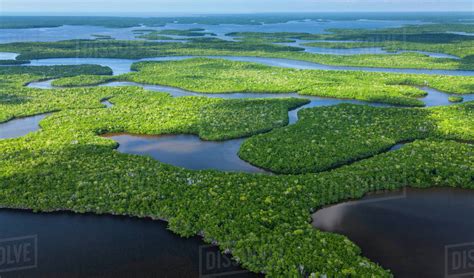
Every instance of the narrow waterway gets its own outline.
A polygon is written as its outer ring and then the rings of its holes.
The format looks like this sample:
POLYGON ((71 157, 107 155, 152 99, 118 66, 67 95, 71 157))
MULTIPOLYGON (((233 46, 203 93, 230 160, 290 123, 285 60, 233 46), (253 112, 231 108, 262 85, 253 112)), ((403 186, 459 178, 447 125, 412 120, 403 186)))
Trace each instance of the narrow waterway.
POLYGON ((42 114, 28 117, 20 118, 13 119, 7 122, 0 123, 0 139, 4 139, 15 138, 23 136, 40 129, 39 122, 43 119, 50 114, 42 114))
POLYGON ((235 61, 250 62, 260 63, 266 65, 286 68, 305 69, 332 70, 366 71, 371 72, 402 73, 440 75, 465 76, 474 76, 474 71, 454 70, 424 69, 407 69, 391 68, 369 67, 339 66, 325 65, 311 62, 296 60, 277 58, 251 57, 243 56, 172 56, 170 57, 163 57, 147 58, 138 60, 124 59, 98 58, 66 58, 44 59, 32 60, 28 66, 40 66, 63 65, 96 64, 112 68, 114 75, 118 75, 129 72, 132 64, 141 61, 167 61, 180 60, 198 57, 217 58, 235 61))

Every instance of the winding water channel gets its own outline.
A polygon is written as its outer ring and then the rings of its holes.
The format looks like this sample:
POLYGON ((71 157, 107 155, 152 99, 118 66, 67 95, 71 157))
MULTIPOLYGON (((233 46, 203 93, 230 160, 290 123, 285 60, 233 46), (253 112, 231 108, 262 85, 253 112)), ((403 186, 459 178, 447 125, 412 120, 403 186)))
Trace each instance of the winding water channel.
MULTIPOLYGON (((203 170, 212 169, 216 170, 255 173, 261 173, 266 172, 240 159, 237 153, 245 139, 237 139, 220 142, 200 140, 197 136, 189 135, 150 136, 126 134, 115 134, 108 137, 119 143, 118 151, 124 153, 150 156, 162 162, 177 166, 195 170, 203 170)), ((300 95, 299 94, 253 93, 209 94, 204 94, 167 86, 141 84, 132 82, 110 82, 99 86, 138 86, 148 90, 168 93, 174 97, 193 96, 201 96, 230 99, 255 98, 272 98, 293 97, 309 99, 310 103, 290 111, 288 115, 290 124, 295 124, 298 119, 298 113, 301 109, 322 106, 336 105, 342 103, 362 104, 387 107, 387 104, 371 103, 355 100, 328 98, 300 95)), ((426 87, 420 87, 428 94, 423 99, 427 107, 452 104, 447 98, 451 95, 426 87)), ((119 72, 125 72, 123 64, 126 60, 113 60, 111 64, 101 59, 85 59, 84 63, 94 62, 110 66, 120 66, 119 72)), ((26 86, 33 88, 46 89, 53 89, 52 80, 32 82, 26 86)), ((31 117, 28 131, 34 131, 34 124, 39 130, 39 121, 43 118, 31 117)), ((27 133, 14 133, 10 135, 4 135, 4 139, 22 136, 27 133)), ((47 59, 45 64, 54 65, 61 62, 54 59, 47 59)), ((465 101, 474 99, 474 94, 463 96, 465 101)), ((102 103, 109 107, 113 105, 105 99, 102 103)), ((15 123, 9 124, 14 127, 15 123)))
POLYGON ((164 57, 146 58, 138 60, 124 59, 100 58, 63 58, 45 59, 31 60, 30 66, 72 65, 87 64, 96 64, 110 67, 113 71, 114 75, 118 75, 129 72, 132 64, 141 61, 169 61, 180 60, 198 57, 217 58, 235 61, 250 62, 260 63, 266 65, 286 68, 305 69, 332 70, 340 70, 361 71, 376 72, 399 73, 449 75, 456 76, 474 76, 474 71, 454 70, 424 69, 408 69, 388 68, 368 67, 338 66, 326 65, 304 61, 279 58, 251 57, 244 56, 173 56, 169 57, 164 57))
MULTIPOLYGON (((164 223, 135 218, 70 214, 66 213, 38 214, 18 211, 0 210, 0 233, 2 237, 16 237, 20 235, 37 235, 40 252, 38 269, 24 271, 24 277, 37 277, 48 275, 66 275, 70 273, 86 275, 101 275, 109 277, 146 273, 167 274, 171 277, 199 277, 202 270, 200 259, 205 251, 214 252, 213 256, 219 255, 216 248, 206 246, 199 238, 183 239, 167 231, 164 223), (69 258, 60 255, 65 253, 70 254, 69 258)), ((313 224, 317 229, 344 234, 361 247, 365 256, 392 270, 397 277, 444 277, 444 246, 473 241, 474 222, 468 214, 473 208, 474 192, 454 189, 439 189, 421 190, 409 189, 403 192, 373 195, 359 201, 343 203, 317 211, 313 216, 313 224)), ((244 139, 239 139, 220 142, 205 142, 193 135, 151 136, 141 136, 126 134, 111 134, 107 136, 119 142, 119 152, 149 155, 163 162, 191 169, 213 169, 255 173, 264 172, 238 159, 237 152, 244 139)), ((290 125, 297 121, 297 112, 303 108, 344 103, 366 104, 376 106, 388 106, 379 104, 350 100, 323 98, 290 94, 205 94, 209 97, 231 98, 298 97, 311 99, 309 104, 289 112, 290 125)), ((115 75, 130 72, 130 65, 136 60, 106 59, 49 59, 32 61, 32 65, 85 64, 99 64, 112 67, 115 75)), ((19 137, 39 129, 39 122, 47 115, 37 115, 0 124, 0 139, 19 137)), ((270 65, 297 68, 336 68, 306 62, 278 59, 247 57, 221 57, 234 60, 258 62, 270 65)), ((165 86, 149 85, 126 82, 113 82, 101 86, 140 86, 149 90, 166 92, 176 97, 202 94, 165 86)), ((427 106, 446 105, 452 104, 447 100, 449 95, 427 87, 422 87, 428 94, 423 100, 427 106)), ((31 82, 28 87, 47 89, 51 88, 51 81, 31 82)), ((434 71, 440 74, 474 75, 471 71, 434 71)), ((231 270, 239 272, 236 277, 254 276, 233 265, 231 270)), ((167 57, 148 60, 166 60, 185 59, 191 57, 167 57)), ((383 69, 389 72, 404 72, 413 73, 413 70, 383 69)), ((106 107, 110 108, 114 105, 108 100, 101 100, 106 107)), ((418 73, 434 74, 433 71, 414 70, 418 73)), ((465 101, 474 99, 472 94, 463 96, 465 101)), ((404 144, 392 146, 391 151, 401 148, 404 144)))

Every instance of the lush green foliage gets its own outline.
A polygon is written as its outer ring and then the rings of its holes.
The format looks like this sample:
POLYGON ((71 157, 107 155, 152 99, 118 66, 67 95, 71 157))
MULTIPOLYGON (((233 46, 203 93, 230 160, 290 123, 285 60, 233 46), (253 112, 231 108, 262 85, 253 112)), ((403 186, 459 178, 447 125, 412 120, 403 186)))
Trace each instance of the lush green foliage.
MULTIPOLYGON (((43 90, 21 89, 17 87, 2 91, 2 111, 10 108, 10 115, 15 117, 62 109, 41 122, 42 130, 18 139, 0 140, 0 204, 5 207, 18 208, 30 208, 38 211, 69 210, 80 212, 108 213, 168 219, 171 230, 183 236, 201 235, 209 242, 217 242, 222 250, 230 250, 235 258, 247 269, 276 277, 312 276, 390 277, 389 273, 361 256, 360 249, 343 236, 314 230, 309 223, 309 213, 316 208, 351 198, 358 198, 370 191, 398 188, 407 184, 420 187, 437 186, 454 186, 472 188, 472 146, 455 142, 421 141, 409 144, 400 150, 384 154, 325 173, 294 176, 275 176, 223 173, 215 171, 190 171, 162 164, 150 158, 120 154, 112 150, 117 145, 113 141, 95 135, 110 132, 124 132, 148 134, 193 133, 207 139, 217 140, 255 134, 285 125, 287 120, 287 110, 302 104, 304 100, 291 99, 279 100, 226 100, 201 97, 187 97, 173 98, 166 94, 147 91, 135 87, 43 90), (106 97, 115 105, 105 110, 99 101, 106 97)), ((450 108, 449 112, 439 112, 438 130, 454 136, 473 133, 465 123, 466 111, 450 108)), ((253 64, 241 63, 243 68, 254 68, 253 64)), ((301 114, 303 122, 308 111, 304 110, 301 114)), ((211 66, 205 62, 202 67, 211 66)))
MULTIPOLYGON (((385 189, 393 189, 409 184, 420 187, 438 186, 455 186, 473 188, 471 161, 468 154, 473 151, 470 145, 451 142, 415 142, 397 151, 381 155, 328 173, 296 176, 273 176, 221 173, 214 171, 188 171, 164 165, 145 157, 125 155, 112 151, 113 142, 95 137, 84 140, 74 132, 80 132, 76 120, 83 121, 78 110, 71 122, 67 122, 70 112, 61 113, 48 119, 42 123, 44 130, 24 138, 0 141, 0 203, 4 206, 45 211, 64 209, 80 212, 108 213, 167 219, 172 230, 183 236, 202 234, 207 242, 217 242, 222 250, 230 250, 235 258, 246 268, 256 272, 262 271, 273 277, 321 276, 390 277, 389 273, 360 256, 360 249, 342 236, 314 230, 309 223, 309 210, 351 198, 358 198, 367 192, 385 189)), ((104 123, 97 132, 107 130, 108 123, 104 123)), ((90 119, 94 121, 91 110, 85 110, 85 114, 91 114, 90 119)), ((132 125, 142 125, 138 120, 132 125)))
MULTIPOLYGON (((360 14, 356 13, 308 13, 288 14, 282 13, 280 14, 236 14, 196 16, 176 17, 148 17, 144 18, 132 17, 115 17, 81 16, 76 17, 66 16, 2 16, 0 19, 0 28, 33 28, 56 27, 64 25, 104 26, 114 28, 121 28, 138 26, 143 25, 151 27, 155 26, 163 26, 168 23, 194 24, 192 23, 213 25, 222 24, 255 25, 278 23, 284 23, 289 21, 308 20, 308 19, 320 22, 324 22, 328 20, 356 20, 360 19, 360 14)), ((428 22, 443 22, 444 24, 452 22, 458 22, 464 19, 472 20, 472 13, 467 12, 463 13, 431 13, 425 14, 415 13, 411 14, 403 13, 381 13, 363 14, 364 18, 378 20, 418 20, 422 19, 428 22)))
POLYGON ((147 33, 139 36, 138 37, 138 38, 142 38, 150 40, 173 40, 174 38, 168 36, 174 36, 197 37, 201 37, 209 35, 210 36, 216 36, 216 34, 209 32, 205 32, 204 33, 205 29, 199 28, 192 28, 194 29, 182 30, 172 29, 144 31, 147 33))
POLYGON ((0 64, 1 66, 6 65, 21 65, 28 64, 31 62, 27 60, 0 60, 0 64))
POLYGON ((97 39, 95 40, 109 40, 114 39, 113 37, 109 35, 99 34, 92 34, 91 36, 95 38, 97 39))
POLYGON ((463 105, 423 109, 377 108, 367 106, 349 105, 342 105, 313 109, 304 109, 299 112, 299 121, 294 125, 256 136, 245 141, 239 153, 240 157, 255 165, 275 172, 292 174, 323 171, 383 152, 399 142, 412 141, 416 139, 433 138, 455 139, 466 141, 474 141, 474 102, 463 105))
POLYGON ((38 114, 66 109, 79 108, 101 108, 104 106, 99 101, 111 96, 118 91, 122 91, 122 88, 115 89, 111 88, 78 89, 58 90, 48 90, 12 87, 14 88, 8 88, 0 89, 0 122, 4 122, 13 118, 22 117, 38 114))
MULTIPOLYGON (((474 55, 474 37, 449 32, 461 32, 474 33, 474 28, 468 24, 429 24, 425 25, 403 26, 405 27, 372 30, 362 29, 329 29, 333 33, 327 34, 293 33, 289 32, 267 33, 253 32, 229 33, 228 35, 240 38, 245 40, 254 39, 265 40, 277 42, 286 42, 291 39, 310 40, 331 40, 327 42, 323 41, 305 43, 308 46, 334 48, 351 48, 374 47, 381 47, 388 51, 393 51, 404 50, 438 52, 449 54, 461 57, 466 57, 474 55)), ((471 57, 466 63, 470 61, 471 57)))
POLYGON ((208 93, 250 92, 257 93, 289 93, 296 92, 300 94, 340 98, 348 98, 374 102, 379 102, 410 106, 423 106, 423 102, 416 98, 424 96, 425 92, 412 86, 428 86, 451 93, 469 93, 474 92, 474 77, 444 76, 433 76, 345 71, 299 70, 273 67, 252 63, 236 62, 220 59, 197 58, 178 61, 156 62, 142 62, 134 64, 131 69, 138 70, 117 78, 141 83, 158 84, 178 87, 197 92, 208 93))
POLYGON ((154 32, 149 32, 151 33, 143 34, 136 36, 136 38, 140 38, 150 40, 171 40, 169 41, 176 40, 172 37, 166 36, 158 34, 154 32))
POLYGON ((454 55, 460 57, 465 57, 474 55, 474 41, 464 41, 452 43, 433 43, 427 42, 421 43, 417 42, 395 41, 387 41, 379 42, 381 41, 371 42, 368 41, 364 42, 320 42, 306 43, 305 45, 309 46, 331 48, 352 48, 375 47, 381 47, 385 50, 395 52, 401 50, 423 51, 443 53, 454 55))
POLYGON ((0 66, 0 89, 12 87, 21 87, 30 82, 48 79, 77 76, 86 74, 91 75, 111 75, 112 71, 110 68, 96 65, 81 65, 77 66, 30 66, 0 66))
MULTIPOLYGON (((208 93, 225 92, 289 92, 409 105, 419 105, 424 92, 411 86, 430 86, 447 92, 473 93, 473 77, 433 76, 358 72, 336 72, 282 69, 254 64, 212 59, 192 59, 178 62, 147 62, 133 65, 139 72, 113 78, 111 69, 97 66, 24 67, 0 67, 0 123, 11 118, 58 111, 41 122, 42 130, 17 139, 0 140, 0 206, 14 208, 28 208, 38 211, 68 210, 80 213, 91 212, 167 219, 171 230, 182 236, 202 235, 206 241, 218 244, 221 249, 229 251, 245 268, 274 277, 391 277, 390 273, 363 257, 359 248, 343 236, 316 230, 309 224, 310 211, 348 199, 359 198, 369 192, 395 189, 408 185, 419 187, 446 186, 474 189, 473 145, 448 140, 473 141, 474 103, 426 109, 410 108, 375 108, 351 105, 300 110, 298 124, 286 127, 289 110, 308 102, 301 99, 272 99, 228 100, 200 97, 171 97, 167 94, 148 91, 134 87, 106 87, 45 90, 22 88, 25 83, 37 80, 66 77, 53 82, 62 86, 92 85, 117 79, 175 86, 208 93), (97 135, 112 132, 124 132, 146 134, 195 134, 206 140, 223 140, 269 132, 247 139, 239 154, 255 164, 281 172, 295 173, 320 171, 370 156, 374 156, 327 172, 292 175, 256 175, 210 171, 191 171, 163 164, 147 157, 122 154, 113 150, 117 143, 97 135), (409 143, 400 150, 378 154, 398 141, 425 139, 409 143), (107 109, 99 102, 108 98, 115 106, 107 109)), ((10 44, 2 47, 14 49, 25 56, 58 57, 119 57, 134 58, 171 55, 242 55, 286 57, 335 63, 379 66, 401 61, 395 66, 458 68, 462 66, 450 60, 435 61, 419 55, 387 55, 384 59, 372 54, 340 59, 334 56, 293 52, 252 39, 237 43, 204 38, 185 44, 155 44, 148 42, 119 42, 73 41, 66 42, 10 44)), ((132 20, 118 23, 109 18, 103 24, 134 25, 132 20)), ((11 21, 10 26, 21 26, 23 21, 11 21)), ((219 22, 218 18, 202 17, 210 22, 219 22)), ((282 16, 276 15, 267 20, 281 20, 282 16)), ((47 21, 32 24, 52 24, 47 21)))
POLYGON ((22 67, 14 66, 4 66, 0 67, 0 74, 2 77, 6 75, 17 75, 26 74, 38 76, 42 76, 45 78, 50 78, 67 77, 81 75, 85 74, 94 75, 112 75, 112 70, 108 67, 101 66, 97 65, 77 65, 79 66, 71 65, 60 65, 58 66, 20 66, 22 67))
POLYGON ((166 35, 185 36, 192 36, 190 37, 199 36, 204 36, 208 35, 215 36, 215 34, 207 32, 203 32, 206 30, 202 29, 194 29, 182 30, 170 29, 166 29, 164 30, 156 31, 155 30, 156 34, 166 35))
POLYGON ((451 96, 447 99, 451 102, 462 102, 464 100, 463 97, 459 96, 451 96))
POLYGON ((288 110, 309 102, 303 99, 230 100, 214 99, 202 97, 192 97, 172 98, 168 94, 146 91, 137 87, 98 87, 96 88, 81 88, 61 90, 47 90, 23 88, 6 89, 0 92, 0 122, 13 118, 61 110, 91 108, 99 108, 103 107, 99 100, 111 99, 115 105, 114 109, 101 110, 93 109, 69 111, 70 115, 67 119, 77 121, 69 129, 96 130, 105 125, 110 132, 128 131, 141 134, 191 133, 200 135, 201 138, 211 140, 221 140, 252 135, 286 125, 288 121, 288 110), (141 123, 138 127, 135 122, 141 123), (128 128, 132 123, 134 127, 128 128), (76 117, 82 120, 78 121, 76 117))
POLYGON ((92 86, 113 81, 117 79, 116 76, 96 75, 77 75, 79 76, 60 78, 62 79, 53 80, 51 84, 54 86, 59 87, 69 87, 88 86, 92 86))
POLYGON ((346 56, 315 54, 304 52, 302 48, 271 44, 262 39, 252 40, 244 40, 240 42, 226 41, 213 38, 192 39, 185 43, 177 42, 129 41, 109 40, 80 40, 53 42, 35 42, 0 44, 0 50, 20 53, 19 59, 31 59, 73 57, 122 58, 139 59, 137 58, 172 56, 207 56, 212 55, 235 56, 249 56, 293 59, 330 65, 345 66, 372 67, 407 68, 438 69, 452 69, 474 70, 474 63, 470 56, 462 60, 430 57, 419 53, 407 53, 388 55, 367 54, 346 56))

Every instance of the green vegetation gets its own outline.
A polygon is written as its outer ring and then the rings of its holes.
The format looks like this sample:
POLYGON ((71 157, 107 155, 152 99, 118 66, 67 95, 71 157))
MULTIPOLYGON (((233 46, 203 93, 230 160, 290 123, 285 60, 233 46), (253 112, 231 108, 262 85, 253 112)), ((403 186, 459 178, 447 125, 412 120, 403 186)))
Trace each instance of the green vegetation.
POLYGON ((115 39, 113 37, 109 35, 97 34, 92 34, 91 36, 96 38, 96 40, 111 40, 115 39))
POLYGON ((6 65, 21 65, 28 64, 31 62, 27 60, 0 60, 0 64, 1 66, 6 65))
POLYGON ((450 96, 448 99, 449 101, 454 103, 459 102, 463 102, 464 98, 463 100, 463 97, 459 96, 450 96))
POLYGON ((203 32, 205 31, 205 29, 195 28, 196 29, 181 30, 169 29, 157 31, 155 31, 157 35, 158 34, 166 35, 185 36, 204 36, 209 35, 214 36, 217 34, 207 32, 203 32))
POLYGON ((142 122, 141 126, 127 129, 140 134, 192 133, 199 134, 203 139, 212 140, 221 140, 251 135, 284 126, 288 123, 288 110, 305 104, 309 100, 299 99, 226 100, 201 97, 191 97, 173 98, 167 94, 148 91, 134 87, 121 87, 117 88, 107 87, 68 89, 64 90, 47 90, 13 87, 0 90, 0 123, 15 117, 20 117, 61 110, 89 108, 103 108, 100 100, 113 98, 112 102, 118 106, 113 109, 103 110, 70 111, 71 115, 80 112, 84 121, 75 124, 74 128, 97 130, 94 125, 106 125, 111 132, 118 132, 126 126, 126 122, 142 122))
MULTIPOLYGON (((49 90, 22 88, 12 88, 0 89, 0 122, 4 122, 14 118, 22 117, 68 109, 77 108, 100 108, 104 107, 100 100, 105 99, 113 95, 114 89, 105 87, 103 88, 85 89, 49 90)), ((118 91, 124 90, 120 88, 118 91)))
POLYGON ((372 67, 407 68, 462 70, 474 70, 474 64, 471 58, 457 59, 435 58, 419 53, 408 53, 389 55, 382 55, 370 54, 346 56, 315 54, 304 52, 302 48, 271 44, 260 40, 246 40, 239 42, 221 40, 214 38, 197 38, 185 43, 179 42, 128 41, 110 40, 78 40, 55 42, 33 42, 4 44, 0 45, 0 51, 20 53, 19 59, 65 58, 70 57, 121 58, 137 59, 151 57, 178 56, 207 56, 211 55, 234 56, 249 56, 275 58, 282 58, 306 61, 330 65, 343 66, 372 67))
POLYGON ((299 119, 296 124, 264 134, 252 137, 244 142, 239 153, 240 157, 257 166, 279 173, 294 174, 323 171, 362 159, 387 150, 394 145, 400 142, 412 141, 416 139, 434 138, 453 139, 465 141, 474 141, 474 102, 463 105, 422 109, 376 108, 367 106, 343 105, 313 109, 304 109, 299 112, 299 119))
POLYGON ((316 47, 335 48, 352 48, 375 47, 380 47, 384 50, 394 52, 402 50, 421 51, 444 53, 461 57, 466 57, 474 55, 474 41, 466 41, 454 43, 432 44, 434 43, 421 43, 401 41, 386 41, 382 42, 319 42, 307 43, 303 45, 316 47))
POLYGON ((26 88, 23 86, 30 82, 42 80, 73 76, 85 74, 112 74, 111 68, 95 65, 82 65, 78 66, 24 66, 20 67, 16 66, 6 66, 0 67, 0 123, 16 117, 21 117, 73 108, 95 108, 104 107, 99 101, 110 95, 112 90, 105 88, 94 89, 90 94, 87 89, 64 90, 46 90, 26 88))
POLYGON ((132 65, 132 69, 137 71, 117 77, 118 79, 140 83, 164 85, 178 87, 197 92, 206 93, 230 93, 234 92, 271 93, 292 93, 296 92, 300 94, 327 97, 359 99, 359 100, 409 106, 423 106, 423 102, 416 98, 425 96, 425 92, 412 86, 428 86, 451 93, 473 93, 474 77, 396 74, 346 71, 301 70, 272 67, 254 63, 237 62, 220 59, 195 58, 178 61, 154 62, 140 62, 132 65))
POLYGON ((355 40, 359 42, 344 42, 338 43, 318 42, 307 44, 311 46, 338 48, 371 47, 381 47, 387 51, 410 50, 414 50, 434 52, 439 52, 454 55, 462 58, 467 57, 471 60, 474 55, 474 37, 450 33, 447 31, 456 32, 463 32, 474 33, 474 28, 468 24, 437 24, 433 25, 410 26, 406 27, 385 29, 376 31, 370 30, 333 30, 335 34, 327 38, 337 40, 355 40))
POLYGON ((150 40, 173 40, 173 37, 167 37, 171 35, 174 36, 198 37, 208 36, 206 35, 212 36, 216 36, 216 34, 208 32, 204 32, 205 30, 206 29, 198 28, 193 28, 195 29, 181 30, 171 29, 161 30, 157 30, 149 31, 145 34, 143 34, 137 37, 138 38, 142 38, 150 40))
MULTIPOLYGON (((42 90, 19 87, 27 80, 57 77, 63 68, 65 76, 81 73, 79 81, 94 79, 86 69, 111 73, 108 68, 82 66, 42 68, 28 67, 3 71, 2 82, 10 85, 0 91, 0 120, 59 110, 41 122, 42 130, 17 139, 0 140, 0 203, 3 207, 32 209, 36 211, 68 210, 80 213, 91 212, 167 219, 171 230, 185 237, 201 234, 207 242, 217 242, 221 250, 231 250, 234 259, 250 270, 264 273, 271 277, 321 276, 390 277, 390 273, 363 257, 359 248, 343 236, 316 230, 310 225, 310 212, 320 207, 352 198, 359 198, 370 191, 395 189, 409 184, 416 187, 445 186, 474 188, 472 177, 471 145, 447 141, 416 141, 397 151, 386 153, 328 172, 290 176, 257 175, 211 171, 191 171, 163 164, 146 157, 122 154, 113 150, 117 143, 97 135, 112 132, 124 132, 144 134, 195 134, 205 139, 218 140, 248 136, 276 129, 268 134, 287 129, 287 111, 308 102, 300 99, 227 100, 201 97, 171 97, 167 94, 148 91, 135 87, 109 87, 42 90), (107 109, 99 102, 103 99, 109 99, 115 106, 107 109)), ((467 139, 471 137, 472 106, 465 104, 446 108, 426 109, 393 109, 387 111, 402 111, 407 115, 429 118, 427 125, 436 123, 438 132, 445 138, 467 139)), ((149 71, 157 65, 177 70, 194 65, 195 75, 206 81, 208 74, 233 69, 236 82, 258 71, 264 81, 273 71, 277 82, 284 84, 277 69, 249 63, 238 63, 219 60, 195 59, 180 62, 158 63, 140 63, 135 66, 149 71)), ((378 115, 367 107, 346 105, 332 108, 346 111, 338 122, 339 113, 329 119, 343 127, 378 115), (361 111, 349 117, 350 111, 361 111)), ((303 123, 313 121, 312 116, 330 108, 305 109, 299 114, 303 123)), ((385 120, 380 114, 377 120, 393 126, 401 120, 386 111, 389 117, 385 120)), ((459 80, 454 77, 433 77, 433 81, 459 80)), ((293 71, 313 77, 320 71, 293 71)), ((405 82, 412 82, 411 76, 400 75, 405 82)), ((410 118, 402 124, 416 123, 416 119, 410 118)), ((400 81, 391 74, 390 82, 400 81)), ((335 134, 340 134, 333 127, 328 127, 335 134)), ((283 158, 290 160, 295 153, 283 158)))
POLYGON ((98 75, 77 75, 79 76, 60 78, 62 79, 57 79, 52 81, 51 85, 57 87, 70 87, 89 86, 93 86, 109 82, 115 81, 117 78, 116 76, 98 75))
POLYGON ((361 250, 343 236, 317 231, 309 225, 309 214, 312 209, 351 198, 359 198, 369 191, 395 189, 408 184, 419 187, 450 186, 473 188, 471 161, 468 154, 473 151, 470 145, 445 141, 417 141, 397 151, 385 154, 326 173, 295 176, 273 176, 225 173, 214 171, 189 171, 162 164, 150 158, 123 154, 111 150, 116 145, 113 141, 92 135, 118 130, 131 132, 147 130, 152 133, 188 130, 191 117, 173 120, 196 103, 211 101, 204 98, 187 97, 174 100, 163 94, 146 92, 135 89, 122 89, 130 92, 113 97, 115 107, 108 109, 88 109, 64 111, 47 118, 41 123, 43 130, 19 139, 0 140, 0 202, 2 206, 14 208, 29 208, 39 211, 69 210, 80 213, 88 212, 163 218, 169 220, 169 228, 182 236, 202 235, 207 242, 217 242, 222 250, 230 249, 234 258, 246 268, 256 272, 263 272, 272 277, 332 277, 349 275, 355 277, 390 277, 389 273, 361 256, 361 250), (144 103, 160 109, 146 109, 148 122, 133 118, 144 103), (170 101, 180 105, 171 105, 179 110, 183 101, 190 103, 172 117, 162 113, 169 110, 170 101), (138 111, 132 114, 113 112, 121 109, 128 112, 138 111), (110 119, 106 111, 115 113, 110 119), (162 121, 167 128, 161 128, 162 121))
POLYGON ((97 65, 60 65, 56 66, 23 66, 19 67, 15 66, 6 66, 0 67, 0 74, 2 78, 8 75, 22 75, 26 74, 38 76, 42 76, 43 79, 50 78, 54 78, 75 76, 83 74, 96 75, 111 75, 113 74, 112 70, 108 67, 97 65))
POLYGON ((394 52, 400 50, 436 52, 449 54, 464 58, 468 58, 466 63, 471 63, 474 55, 474 37, 447 32, 461 32, 474 33, 474 27, 469 24, 429 24, 427 25, 417 25, 383 29, 372 30, 362 29, 328 29, 333 33, 327 34, 291 33, 287 32, 271 33, 249 32, 240 32, 229 33, 228 35, 247 40, 255 39, 272 41, 277 42, 285 42, 292 39, 309 40, 332 40, 327 42, 322 41, 306 43, 307 46, 332 48, 350 48, 381 47, 385 50, 394 52))
MULTIPOLYGON (((224 15, 216 15, 177 17, 149 17, 145 18, 131 17, 111 17, 89 16, 32 16, 28 17, 24 16, 3 16, 0 19, 0 28, 34 28, 57 27, 64 25, 93 26, 101 26, 113 28, 122 28, 133 27, 143 25, 150 27, 154 27, 163 26, 168 23, 191 24, 195 23, 212 25, 223 24, 256 25, 278 23, 284 23, 290 21, 312 20, 320 22, 325 22, 329 20, 356 20, 360 19, 360 14, 356 13, 313 13, 283 14, 251 14, 245 15, 241 14, 235 15, 228 14, 224 15)), ((412 15, 405 13, 382 13, 364 14, 363 17, 367 19, 378 20, 422 20, 428 22, 438 22, 449 25, 454 22, 460 22, 463 20, 468 20, 472 21, 472 13, 468 12, 458 12, 454 13, 424 13, 426 14, 414 13, 412 15)))
POLYGON ((174 38, 167 36, 160 35, 156 33, 153 32, 153 33, 138 35, 140 36, 136 36, 136 38, 141 38, 149 40, 175 40, 174 38))
POLYGON ((0 66, 0 89, 7 87, 21 87, 30 82, 42 80, 59 78, 64 77, 70 77, 80 75, 112 75, 112 71, 109 67, 105 67, 97 65, 83 65, 75 66, 66 65, 62 66, 0 66))
MULTIPOLYGON (((43 67, 0 66, 0 121, 48 112, 56 112, 41 122, 41 130, 19 138, 0 140, 0 206, 46 212, 64 210, 80 213, 115 214, 168 220, 170 230, 184 237, 201 235, 206 242, 217 244, 222 251, 228 251, 244 268, 273 277, 392 277, 391 273, 362 256, 361 250, 344 236, 315 230, 310 223, 310 213, 319 208, 349 199, 357 199, 369 192, 398 189, 407 185, 421 188, 444 186, 474 189, 473 148, 474 102, 434 108, 378 108, 354 105, 341 105, 300 110, 297 124, 288 127, 288 111, 309 102, 298 98, 231 100, 201 97, 172 97, 168 94, 149 91, 136 87, 104 87, 43 90, 23 87, 28 82, 55 78, 53 85, 65 87, 90 86, 115 80, 174 86, 205 93, 251 92, 262 93, 291 93, 353 99, 421 107, 420 97, 426 94, 416 86, 429 86, 448 93, 474 93, 474 77, 398 74, 343 71, 296 70, 218 59, 196 58, 179 61, 135 63, 132 68, 139 71, 114 77, 110 68, 92 65, 43 67), (188 170, 158 162, 149 157, 123 154, 116 151, 117 143, 100 135, 118 132, 155 135, 174 134, 194 134, 205 140, 224 140, 249 136, 238 154, 251 163, 285 175, 270 175, 188 170), (394 144, 409 141, 401 150, 384 152, 394 144), (99 101, 108 99, 115 105, 107 110, 99 101)), ((242 42, 228 42, 213 38, 198 38, 185 43, 158 43, 143 41, 84 40, 40 43, 17 43, 0 45, 0 51, 13 50, 23 59, 54 57, 95 57, 134 58, 187 55, 241 55, 288 58, 344 65, 467 69, 473 66, 472 60, 432 59, 420 54, 337 56, 302 53, 300 49, 268 44, 275 38, 244 38, 242 42)), ((0 27, 22 28, 27 25, 55 24, 55 20, 46 17, 44 21, 0 20, 0 27)), ((92 23, 118 27, 142 23, 137 19, 119 21, 111 18, 93 18, 92 23)), ((228 22, 261 23, 250 21, 253 16, 229 17, 228 22)), ((199 20, 217 24, 223 18, 209 17, 182 19, 182 21, 199 20)), ((266 17, 269 22, 277 22, 290 16, 274 15, 266 17)), ((165 21, 157 19, 139 19, 155 25, 165 21)), ((71 18, 67 24, 82 24, 79 18, 71 18)), ((426 27, 441 33, 442 27, 426 27)))

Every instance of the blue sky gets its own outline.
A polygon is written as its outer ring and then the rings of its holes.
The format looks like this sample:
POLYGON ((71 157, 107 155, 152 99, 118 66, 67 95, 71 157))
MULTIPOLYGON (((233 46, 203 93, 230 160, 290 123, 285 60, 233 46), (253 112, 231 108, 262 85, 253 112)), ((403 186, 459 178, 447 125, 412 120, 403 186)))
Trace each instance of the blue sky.
POLYGON ((474 0, 199 0, 80 0, 0 0, 0 12, 7 13, 93 13, 144 13, 148 14, 171 13, 241 13, 264 12, 310 12, 337 11, 341 12, 382 11, 474 11, 474 0))

